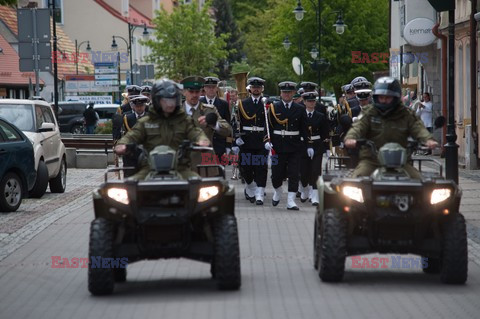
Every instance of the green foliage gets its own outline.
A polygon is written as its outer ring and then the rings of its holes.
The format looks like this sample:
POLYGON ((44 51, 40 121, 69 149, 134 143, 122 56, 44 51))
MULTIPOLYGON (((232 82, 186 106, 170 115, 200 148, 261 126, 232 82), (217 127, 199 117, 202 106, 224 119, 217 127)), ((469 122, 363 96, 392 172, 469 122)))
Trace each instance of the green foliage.
POLYGON ((208 6, 206 5, 200 10, 195 2, 192 4, 182 4, 175 8, 171 14, 167 13, 165 10, 157 11, 157 15, 153 21, 155 28, 155 40, 150 40, 143 42, 152 49, 152 53, 149 57, 149 61, 155 63, 156 67, 156 78, 167 77, 178 81, 187 76, 192 75, 214 74, 215 68, 219 61, 227 58, 226 41, 229 35, 223 34, 216 37, 214 30, 214 23, 208 13, 208 6))
POLYGON ((110 120, 106 122, 105 121, 104 125, 100 125, 96 127, 95 132, 95 134, 112 134, 112 121, 110 120))
POLYGON ((16 5, 18 1, 16 0, 0 0, 0 5, 16 5))
MULTIPOLYGON (((245 50, 250 66, 256 70, 257 75, 266 79, 266 92, 272 94, 278 93, 276 83, 286 80, 301 81, 300 77, 294 73, 291 61, 294 56, 300 57, 300 33, 303 46, 303 56, 304 74, 301 80, 318 82, 318 73, 311 66, 312 59, 309 52, 314 46, 318 49, 318 27, 315 6, 317 1, 302 1, 302 5, 306 11, 303 21, 296 21, 292 12, 297 4, 297 0, 239 0, 232 3, 237 23, 245 34, 245 50), (287 51, 283 49, 282 42, 287 34, 293 46, 287 51)), ((330 91, 337 90, 344 84, 348 83, 356 76, 362 75, 373 81, 372 72, 388 69, 388 64, 383 63, 367 64, 358 64, 352 63, 352 51, 362 51, 370 54, 374 52, 388 52, 388 1, 368 0, 359 1, 349 0, 322 0, 321 20, 323 25, 321 40, 321 57, 329 61, 330 67, 322 72, 322 87, 330 91), (344 34, 340 35, 336 34, 333 24, 337 21, 337 15, 333 12, 339 10, 343 11, 343 19, 347 27, 344 34)))
POLYGON ((232 65, 232 74, 247 72, 250 72, 251 68, 246 61, 243 61, 239 62, 234 62, 232 65))
POLYGON ((228 56, 226 60, 218 62, 218 73, 221 78, 227 78, 229 73, 228 64, 225 68, 225 61, 230 65, 235 62, 240 61, 243 55, 243 50, 244 42, 242 38, 242 35, 233 17, 231 5, 231 0, 213 0, 212 5, 214 9, 216 22, 215 31, 216 36, 219 37, 223 34, 228 35, 226 46, 226 50, 228 51, 228 56))

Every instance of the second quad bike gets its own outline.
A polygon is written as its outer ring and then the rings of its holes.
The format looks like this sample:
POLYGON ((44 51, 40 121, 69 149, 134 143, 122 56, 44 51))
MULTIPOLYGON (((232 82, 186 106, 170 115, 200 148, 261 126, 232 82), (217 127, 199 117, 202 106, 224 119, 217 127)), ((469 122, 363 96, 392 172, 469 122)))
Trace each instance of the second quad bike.
POLYGON ((417 148, 418 143, 412 142, 407 149, 395 143, 387 143, 377 151, 373 142, 366 140, 357 140, 357 144, 369 147, 378 157, 381 167, 375 170, 370 177, 351 178, 347 170, 335 170, 321 176, 318 181, 319 202, 314 223, 314 267, 318 270, 321 280, 327 282, 337 282, 343 280, 346 256, 379 252, 384 253, 415 254, 426 258, 428 262, 422 269, 427 273, 440 273, 441 282, 452 284, 464 284, 467 279, 468 258, 466 225, 464 217, 459 211, 462 192, 455 182, 442 177, 442 168, 440 163, 428 158, 411 158, 409 153, 417 148), (424 161, 433 161, 440 166, 440 172, 422 172, 422 179, 412 179, 404 169, 407 162, 418 162, 419 169, 424 161))

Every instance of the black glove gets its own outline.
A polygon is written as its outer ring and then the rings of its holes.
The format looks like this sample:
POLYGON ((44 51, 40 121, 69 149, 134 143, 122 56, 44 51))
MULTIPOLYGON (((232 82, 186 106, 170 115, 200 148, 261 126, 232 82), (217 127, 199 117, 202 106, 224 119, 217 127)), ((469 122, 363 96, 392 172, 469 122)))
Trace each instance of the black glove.
POLYGON ((206 123, 211 126, 215 126, 217 122, 218 118, 217 114, 213 112, 209 113, 205 116, 206 123))

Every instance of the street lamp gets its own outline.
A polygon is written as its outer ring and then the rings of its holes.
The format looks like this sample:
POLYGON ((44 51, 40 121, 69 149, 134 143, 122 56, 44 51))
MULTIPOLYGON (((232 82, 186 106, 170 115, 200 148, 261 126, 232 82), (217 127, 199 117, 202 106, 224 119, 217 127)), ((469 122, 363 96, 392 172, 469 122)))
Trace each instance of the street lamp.
POLYGON ((286 51, 287 49, 287 52, 292 44, 289 40, 288 36, 287 35, 282 43, 286 51))
POLYGON ((293 12, 295 15, 296 20, 299 21, 303 20, 304 16, 304 15, 306 12, 302 6, 301 5, 301 1, 299 0, 297 4, 297 6, 293 11, 293 12))
POLYGON ((76 72, 77 76, 78 74, 78 64, 79 54, 80 46, 85 43, 87 43, 86 51, 89 52, 91 51, 91 49, 89 41, 84 41, 79 44, 77 44, 77 40, 75 38, 75 56, 76 72))
MULTIPOLYGON (((136 28, 141 27, 141 25, 133 25, 129 23, 128 24, 129 39, 128 41, 124 38, 120 36, 113 36, 113 39, 111 47, 112 50, 116 50, 118 49, 118 45, 116 44, 115 37, 122 39, 126 44, 129 55, 130 75, 130 80, 131 84, 135 84, 133 82, 133 74, 132 69, 133 71, 132 52, 132 42, 133 32, 134 32, 136 28)), ((145 41, 148 40, 150 34, 147 29, 146 24, 143 24, 144 30, 142 34, 142 36, 145 41)))
POLYGON ((343 21, 341 12, 340 14, 339 12, 338 17, 336 23, 333 25, 336 29, 336 33, 340 35, 344 33, 346 25, 343 21))

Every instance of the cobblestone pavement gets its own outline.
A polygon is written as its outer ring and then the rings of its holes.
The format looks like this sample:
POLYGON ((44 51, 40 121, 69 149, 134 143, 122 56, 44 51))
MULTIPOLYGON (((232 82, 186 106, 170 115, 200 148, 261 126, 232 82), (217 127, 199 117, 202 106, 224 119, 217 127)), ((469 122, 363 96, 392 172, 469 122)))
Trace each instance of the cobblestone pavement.
POLYGON ((68 173, 67 193, 63 194, 47 194, 41 200, 27 199, 16 213, 0 214, 0 318, 139 318, 322 318, 420 318, 477 318, 480 311, 478 299, 480 292, 480 252, 478 207, 480 203, 479 175, 461 172, 460 182, 464 192, 461 208, 469 222, 469 279, 465 286, 450 286, 441 284, 437 275, 425 275, 420 269, 354 269, 349 257, 344 282, 337 284, 321 283, 312 265, 312 244, 314 207, 299 202, 301 209, 298 213, 285 210, 285 199, 275 208, 270 205, 272 189, 267 187, 266 206, 255 206, 244 200, 242 183, 236 182, 236 212, 239 226, 242 264, 242 289, 237 292, 218 292, 209 274, 209 265, 183 259, 139 262, 129 266, 127 283, 117 285, 112 296, 99 298, 90 296, 87 287, 87 272, 86 268, 66 269, 51 269, 51 256, 87 258, 89 224, 93 217, 90 191, 102 181, 102 170, 72 170, 68 173))

